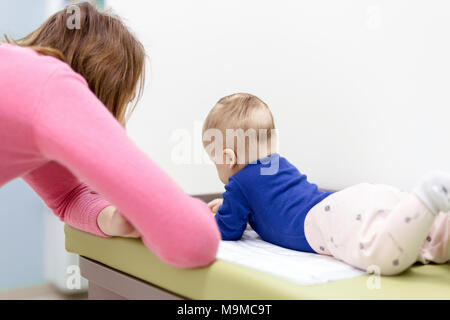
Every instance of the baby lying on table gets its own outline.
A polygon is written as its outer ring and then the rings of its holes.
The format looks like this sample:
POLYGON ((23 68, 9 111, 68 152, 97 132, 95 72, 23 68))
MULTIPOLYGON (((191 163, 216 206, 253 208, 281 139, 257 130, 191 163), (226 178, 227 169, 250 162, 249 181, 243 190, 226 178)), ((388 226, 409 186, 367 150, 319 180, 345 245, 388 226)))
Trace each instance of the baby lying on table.
POLYGON ((273 117, 268 105, 254 95, 239 93, 221 99, 208 115, 203 128, 203 142, 206 150, 215 164, 221 181, 225 184, 224 198, 212 201, 209 205, 215 215, 223 240, 239 240, 248 224, 266 241, 287 248, 307 252, 329 255, 360 269, 385 275, 395 275, 404 271, 417 261, 443 263, 450 261, 450 214, 444 212, 450 211, 450 173, 436 172, 424 176, 412 192, 404 192, 387 185, 364 183, 352 186, 335 193, 322 191, 286 159, 275 152, 275 129, 273 117))

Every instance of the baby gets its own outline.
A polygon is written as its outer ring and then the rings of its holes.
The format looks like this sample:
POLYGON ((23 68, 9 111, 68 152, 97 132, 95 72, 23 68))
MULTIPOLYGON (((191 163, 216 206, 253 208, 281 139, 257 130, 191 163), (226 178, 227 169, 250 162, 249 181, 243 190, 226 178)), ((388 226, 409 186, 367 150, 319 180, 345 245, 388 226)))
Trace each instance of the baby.
POLYGON ((224 198, 212 201, 209 205, 215 215, 223 240, 239 240, 248 224, 266 241, 290 249, 333 256, 357 268, 386 275, 399 274, 418 261, 425 263, 431 262, 444 263, 450 260, 450 214, 444 213, 450 211, 450 174, 437 172, 424 176, 411 194, 386 185, 364 183, 352 186, 335 193, 322 191, 286 159, 276 153, 276 135, 273 117, 268 105, 254 95, 239 93, 221 99, 208 115, 203 128, 203 145, 216 166, 220 180, 225 184, 224 198))

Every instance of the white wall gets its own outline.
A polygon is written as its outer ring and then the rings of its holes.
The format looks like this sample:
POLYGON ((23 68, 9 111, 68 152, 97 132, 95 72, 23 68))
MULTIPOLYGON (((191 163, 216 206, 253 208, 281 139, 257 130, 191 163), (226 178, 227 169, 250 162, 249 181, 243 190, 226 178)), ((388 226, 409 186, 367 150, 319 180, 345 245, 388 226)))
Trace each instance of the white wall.
MULTIPOLYGON (((147 48, 151 61, 146 92, 129 126, 130 136, 190 193, 214 192, 223 190, 211 165, 178 165, 171 161, 171 151, 176 143, 171 140, 172 134, 179 129, 193 130, 193 122, 202 121, 209 110, 219 98, 230 93, 246 91, 260 96, 272 107, 280 133, 280 152, 323 188, 340 188, 363 181, 394 184, 402 188, 410 188, 419 176, 431 169, 450 170, 449 126, 450 48, 448 33, 450 26, 450 1, 410 1, 340 0, 305 1, 293 0, 230 0, 224 1, 202 0, 191 1, 175 0, 159 1, 111 0, 106 3, 114 8, 136 32, 147 48)), ((199 136, 195 141, 201 149, 199 136)))

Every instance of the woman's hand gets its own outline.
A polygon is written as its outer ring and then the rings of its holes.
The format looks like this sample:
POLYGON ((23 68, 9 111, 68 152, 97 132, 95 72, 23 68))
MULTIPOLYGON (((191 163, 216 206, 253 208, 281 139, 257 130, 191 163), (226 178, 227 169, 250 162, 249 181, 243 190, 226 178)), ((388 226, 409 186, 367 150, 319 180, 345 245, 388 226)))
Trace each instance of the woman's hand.
POLYGON ((210 208, 213 213, 217 213, 217 212, 219 208, 222 204, 223 203, 223 199, 216 199, 208 203, 208 207, 210 208))
POLYGON ((102 232, 110 236, 124 237, 133 238, 139 238, 140 234, 128 220, 113 206, 110 206, 106 208, 99 214, 97 219, 98 225, 102 232))

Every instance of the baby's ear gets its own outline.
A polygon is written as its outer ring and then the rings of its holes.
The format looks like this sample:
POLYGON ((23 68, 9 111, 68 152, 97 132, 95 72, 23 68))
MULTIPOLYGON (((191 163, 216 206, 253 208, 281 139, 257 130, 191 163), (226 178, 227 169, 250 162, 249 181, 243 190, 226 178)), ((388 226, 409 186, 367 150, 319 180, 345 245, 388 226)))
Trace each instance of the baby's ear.
POLYGON ((224 149, 223 152, 225 163, 227 165, 231 168, 233 168, 236 164, 237 166, 237 157, 235 153, 232 149, 226 148, 228 149, 224 149))

